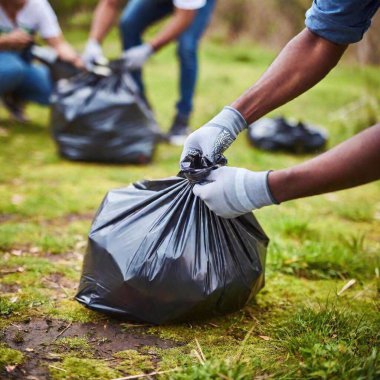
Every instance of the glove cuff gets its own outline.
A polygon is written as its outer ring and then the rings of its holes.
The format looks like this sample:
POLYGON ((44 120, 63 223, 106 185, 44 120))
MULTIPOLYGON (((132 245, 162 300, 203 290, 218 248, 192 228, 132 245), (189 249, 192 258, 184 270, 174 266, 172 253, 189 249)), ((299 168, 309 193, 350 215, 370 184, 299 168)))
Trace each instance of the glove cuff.
POLYGON ((149 57, 155 53, 155 51, 153 47, 150 43, 144 43, 143 46, 145 47, 148 58, 149 57))
POLYGON ((244 181, 246 192, 250 201, 253 206, 252 209, 257 209, 274 204, 278 204, 273 197, 269 188, 268 181, 268 176, 271 171, 254 172, 246 170, 245 174, 244 181))
POLYGON ((101 51, 102 49, 101 44, 96 39, 92 38, 91 38, 89 39, 88 39, 86 47, 89 48, 96 49, 97 51, 101 51))
POLYGON ((204 126, 210 127, 214 126, 223 129, 227 130, 234 140, 240 132, 248 126, 242 115, 235 109, 229 106, 225 106, 222 111, 218 114, 208 123, 204 126))
POLYGON ((231 119, 230 131, 234 133, 235 133, 235 138, 242 131, 247 128, 248 125, 246 121, 239 111, 234 108, 230 106, 225 106, 222 111, 222 113, 225 112, 229 114, 229 119, 231 119))

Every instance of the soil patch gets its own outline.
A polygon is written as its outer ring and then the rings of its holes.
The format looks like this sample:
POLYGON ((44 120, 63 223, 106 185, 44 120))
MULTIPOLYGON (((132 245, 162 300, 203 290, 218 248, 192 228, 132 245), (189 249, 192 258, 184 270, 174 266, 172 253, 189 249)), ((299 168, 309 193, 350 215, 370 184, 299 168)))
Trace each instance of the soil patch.
POLYGON ((20 291, 20 286, 16 284, 6 284, 0 283, 0 293, 1 295, 10 294, 14 294, 20 291))
MULTIPOLYGON (((2 340, 10 347, 22 351, 26 358, 25 362, 10 373, 0 373, 0 379, 21 379, 42 380, 49 379, 48 366, 60 360, 56 344, 61 338, 86 338, 90 346, 94 358, 114 360, 112 354, 122 350, 133 349, 137 350, 145 346, 152 346, 164 349, 178 346, 178 343, 169 340, 165 340, 145 333, 145 327, 131 327, 129 331, 124 331, 117 321, 105 321, 101 323, 70 323, 52 319, 36 319, 10 325, 3 333, 2 340)), ((62 349, 58 351, 62 354, 62 349)))
POLYGON ((0 224, 7 223, 5 222, 13 221, 18 219, 18 216, 14 214, 0 214, 0 224))
POLYGON ((39 221, 40 225, 44 226, 45 225, 61 226, 70 224, 79 221, 88 221, 89 223, 93 220, 95 213, 95 211, 90 211, 92 212, 88 212, 80 214, 68 214, 58 217, 50 219, 43 219, 39 221))

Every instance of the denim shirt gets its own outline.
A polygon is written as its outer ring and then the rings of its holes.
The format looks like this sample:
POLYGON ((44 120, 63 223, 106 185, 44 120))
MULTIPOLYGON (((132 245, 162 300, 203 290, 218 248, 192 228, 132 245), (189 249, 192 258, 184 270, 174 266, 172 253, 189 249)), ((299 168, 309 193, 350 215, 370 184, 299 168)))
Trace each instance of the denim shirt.
POLYGON ((321 37, 338 44, 348 44, 357 42, 361 40, 364 34, 370 26, 372 18, 380 6, 380 0, 313 0, 312 6, 306 13, 306 17, 305 24, 308 29, 321 37))

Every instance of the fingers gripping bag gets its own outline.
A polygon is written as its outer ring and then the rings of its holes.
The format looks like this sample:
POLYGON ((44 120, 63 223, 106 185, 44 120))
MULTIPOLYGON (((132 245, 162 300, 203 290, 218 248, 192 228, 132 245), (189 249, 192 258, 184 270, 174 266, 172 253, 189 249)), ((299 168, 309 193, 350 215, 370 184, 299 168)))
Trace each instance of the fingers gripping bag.
POLYGON ((152 158, 158 135, 158 128, 152 112, 140 93, 137 85, 128 71, 126 71, 121 60, 117 60, 110 63, 108 70, 109 75, 100 75, 93 72, 83 73, 70 78, 58 81, 51 98, 52 105, 51 120, 51 128, 60 154, 67 159, 79 161, 127 163, 148 163, 152 158))
POLYGON ((217 216, 191 191, 194 183, 202 181, 215 166, 210 166, 198 156, 188 156, 185 170, 181 171, 178 176, 157 180, 137 182, 125 188, 110 191, 105 197, 95 217, 90 231, 80 284, 76 299, 91 309, 120 316, 129 320, 157 324, 205 318, 232 312, 239 309, 264 286, 264 272, 267 247, 269 240, 251 212, 234 219, 224 219, 217 216))

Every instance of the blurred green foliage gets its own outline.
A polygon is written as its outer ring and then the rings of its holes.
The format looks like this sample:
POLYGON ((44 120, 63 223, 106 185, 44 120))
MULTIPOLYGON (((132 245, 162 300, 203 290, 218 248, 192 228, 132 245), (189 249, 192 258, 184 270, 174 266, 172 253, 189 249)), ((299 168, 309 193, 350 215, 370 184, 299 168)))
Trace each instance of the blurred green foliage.
POLYGON ((79 2, 75 0, 49 0, 50 3, 54 9, 56 13, 60 16, 66 16, 72 12, 76 12, 80 11, 89 10, 93 8, 98 2, 98 0, 82 0, 79 2))

